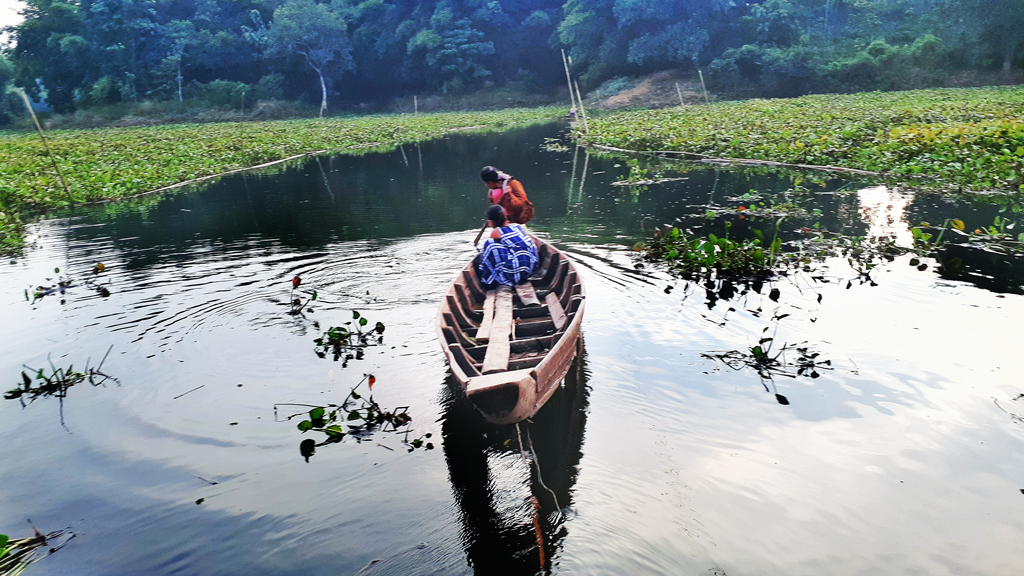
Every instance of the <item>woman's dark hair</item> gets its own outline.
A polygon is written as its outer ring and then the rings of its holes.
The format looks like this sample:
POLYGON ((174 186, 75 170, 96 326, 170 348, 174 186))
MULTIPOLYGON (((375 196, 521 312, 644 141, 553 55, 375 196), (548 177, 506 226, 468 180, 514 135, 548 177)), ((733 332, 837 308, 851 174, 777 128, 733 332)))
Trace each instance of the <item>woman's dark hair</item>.
POLYGON ((490 207, 487 212, 487 219, 500 227, 504 225, 507 221, 505 212, 502 206, 497 204, 490 207))
POLYGON ((485 166, 481 171, 481 177, 484 182, 498 182, 501 180, 499 176, 498 170, 492 166, 485 166))

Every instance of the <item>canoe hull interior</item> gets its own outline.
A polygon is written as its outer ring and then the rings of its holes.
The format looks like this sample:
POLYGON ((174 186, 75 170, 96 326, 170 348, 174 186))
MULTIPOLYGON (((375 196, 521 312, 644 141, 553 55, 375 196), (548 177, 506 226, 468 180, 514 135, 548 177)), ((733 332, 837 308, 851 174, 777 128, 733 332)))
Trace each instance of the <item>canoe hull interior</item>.
POLYGON ((529 282, 539 295, 544 295, 543 304, 526 306, 517 296, 513 310, 513 335, 509 344, 511 352, 507 370, 483 374, 487 345, 476 340, 483 322, 486 294, 476 277, 475 260, 464 268, 449 287, 438 313, 437 332, 453 373, 468 397, 486 420, 498 424, 512 424, 533 416, 551 396, 561 383, 576 356, 585 299, 584 286, 571 261, 547 243, 535 238, 541 255, 541 263, 529 282))

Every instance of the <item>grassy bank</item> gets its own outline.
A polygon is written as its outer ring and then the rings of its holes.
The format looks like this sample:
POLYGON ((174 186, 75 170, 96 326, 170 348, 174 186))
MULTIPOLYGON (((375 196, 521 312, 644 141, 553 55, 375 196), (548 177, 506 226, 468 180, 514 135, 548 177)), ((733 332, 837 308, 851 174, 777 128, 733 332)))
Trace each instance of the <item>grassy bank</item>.
POLYGON ((972 89, 944 89, 844 95, 818 95, 789 99, 739 101, 672 109, 621 112, 590 119, 590 134, 583 137, 590 143, 638 151, 681 151, 721 157, 766 160, 796 164, 829 165, 895 174, 899 176, 926 175, 949 187, 976 190, 1024 190, 1024 87, 992 87, 972 89))
POLYGON ((0 132, 0 250, 16 250, 23 240, 21 217, 30 212, 62 207, 69 204, 123 198, 188 180, 283 159, 302 153, 323 150, 335 153, 355 152, 436 138, 454 130, 469 128, 496 130, 506 126, 554 119, 564 111, 553 107, 485 112, 376 116, 354 118, 96 129, 92 130, 55 130, 46 135, 72 193, 70 200, 63 190, 37 134, 30 132, 0 132))

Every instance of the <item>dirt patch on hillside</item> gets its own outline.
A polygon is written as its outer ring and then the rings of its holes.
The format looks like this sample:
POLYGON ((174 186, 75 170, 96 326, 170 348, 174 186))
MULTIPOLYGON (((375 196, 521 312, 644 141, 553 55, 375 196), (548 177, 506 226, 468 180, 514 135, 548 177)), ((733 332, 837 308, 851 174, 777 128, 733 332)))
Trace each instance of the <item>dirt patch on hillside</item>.
POLYGON ((608 81, 587 96, 588 106, 602 110, 611 110, 625 108, 661 108, 680 105, 680 94, 683 104, 695 104, 704 101, 699 80, 678 70, 663 71, 639 78, 619 78, 608 81))

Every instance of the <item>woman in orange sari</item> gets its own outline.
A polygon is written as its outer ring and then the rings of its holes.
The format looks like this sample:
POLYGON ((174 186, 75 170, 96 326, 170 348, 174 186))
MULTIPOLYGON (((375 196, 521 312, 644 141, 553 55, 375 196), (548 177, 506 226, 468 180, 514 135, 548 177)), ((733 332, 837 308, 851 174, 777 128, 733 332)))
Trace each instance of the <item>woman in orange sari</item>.
POLYGON ((534 214, 534 206, 528 199, 522 184, 513 177, 491 166, 485 166, 481 172, 481 177, 488 189, 488 199, 490 203, 502 206, 505 212, 508 221, 519 224, 525 224, 531 220, 534 214))

